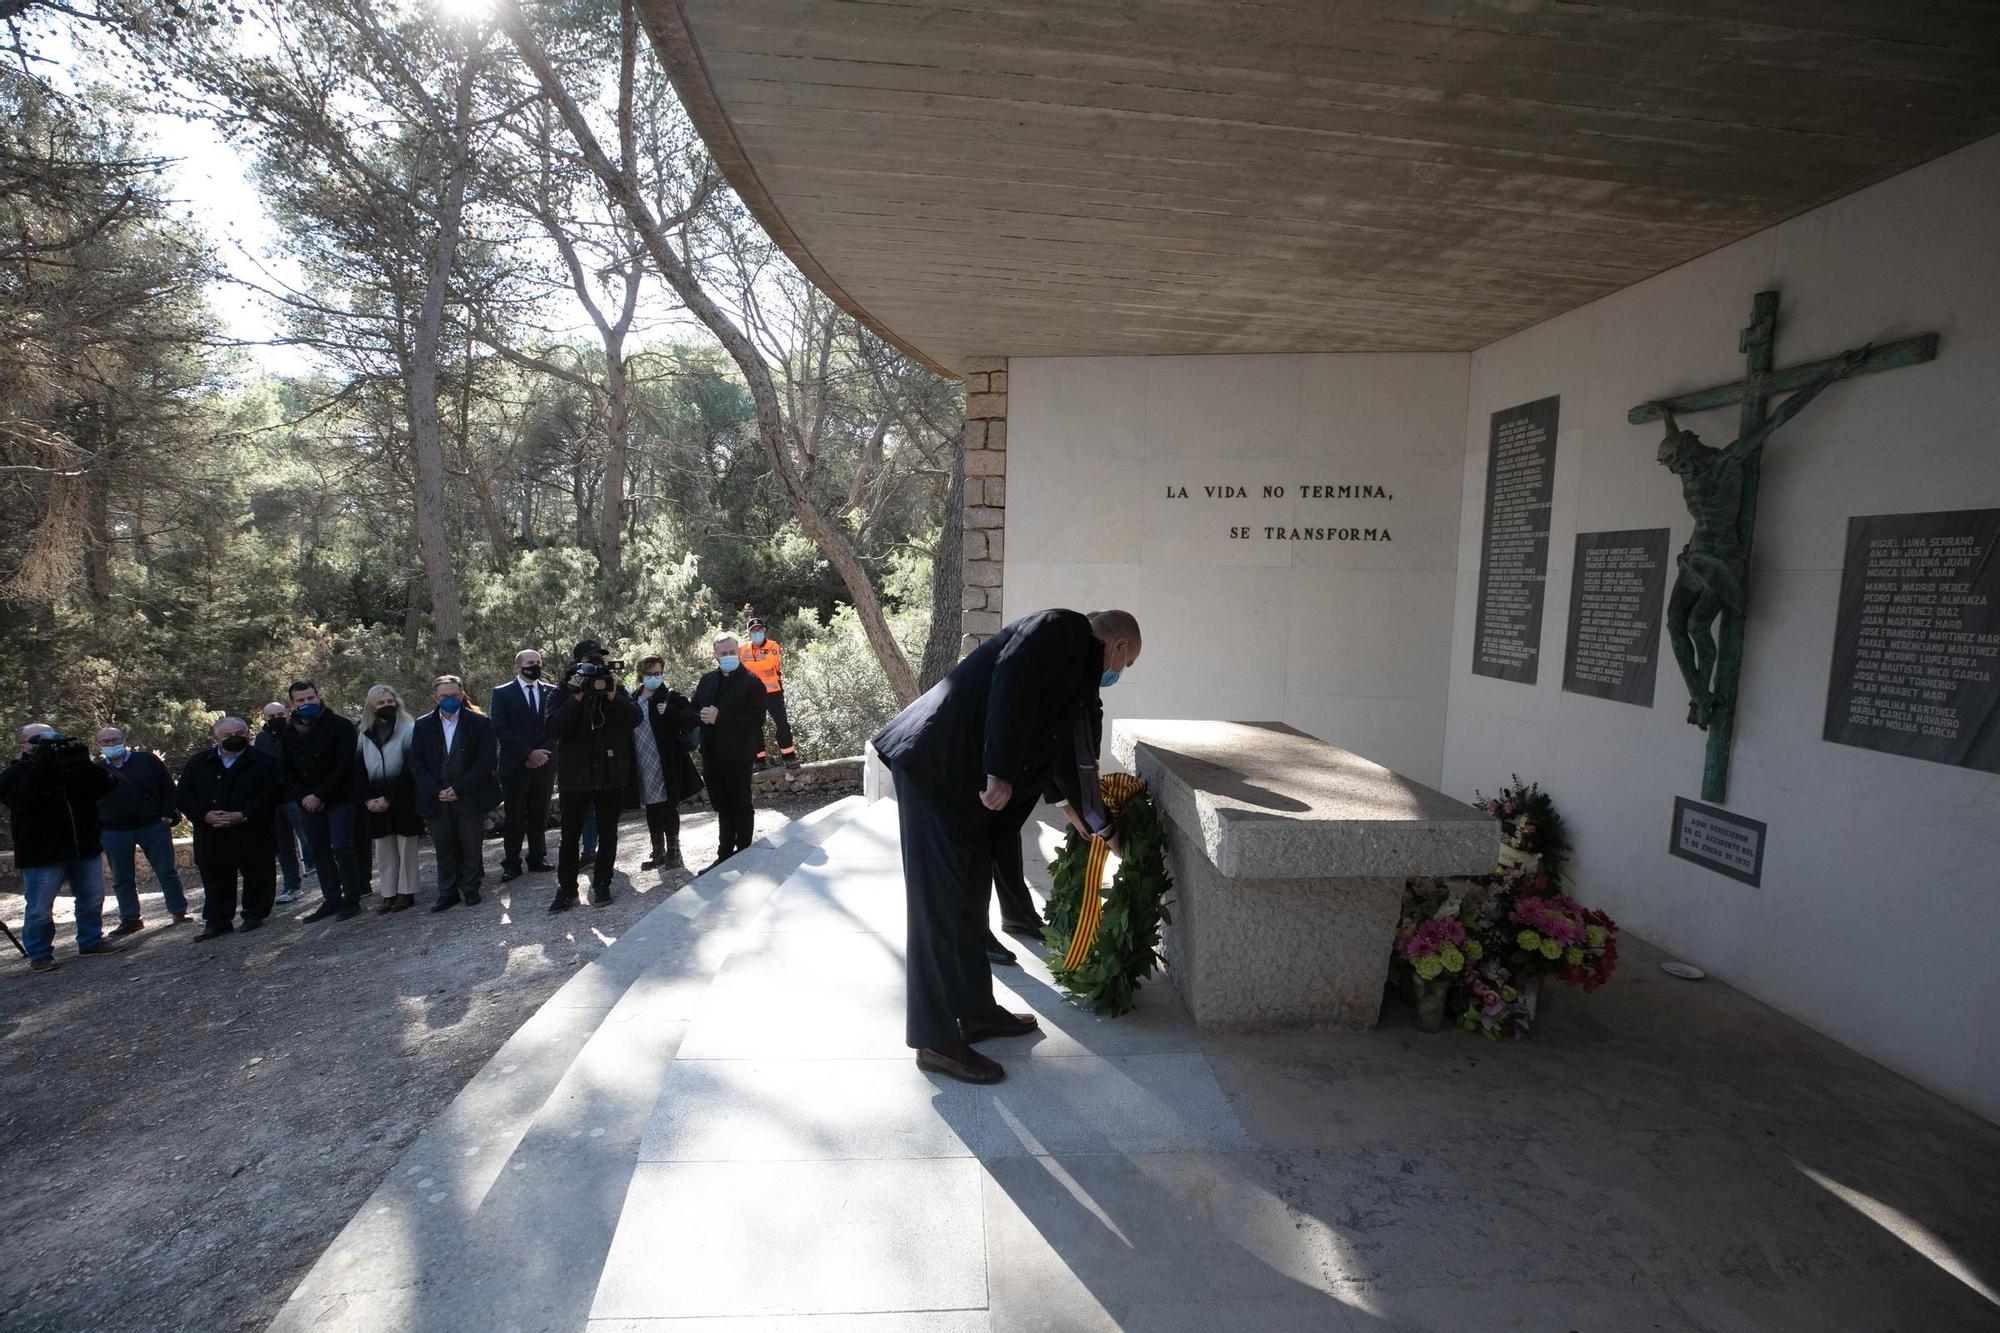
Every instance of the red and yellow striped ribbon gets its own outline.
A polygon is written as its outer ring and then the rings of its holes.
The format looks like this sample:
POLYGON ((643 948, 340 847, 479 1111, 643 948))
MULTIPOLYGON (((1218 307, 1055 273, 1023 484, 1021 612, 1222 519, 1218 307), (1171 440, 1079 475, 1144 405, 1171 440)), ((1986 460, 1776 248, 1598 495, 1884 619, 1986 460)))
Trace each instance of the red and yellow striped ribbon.
MULTIPOLYGON (((1087 857, 1078 916, 1062 966, 1072 971, 1080 967, 1091 949, 1101 922, 1103 878, 1109 851, 1109 844, 1104 838, 1093 836, 1087 857)), ((1099 778, 1100 793, 1108 816, 1115 823, 1124 806, 1132 796, 1143 789, 1143 783, 1132 774, 1110 774, 1099 778)))

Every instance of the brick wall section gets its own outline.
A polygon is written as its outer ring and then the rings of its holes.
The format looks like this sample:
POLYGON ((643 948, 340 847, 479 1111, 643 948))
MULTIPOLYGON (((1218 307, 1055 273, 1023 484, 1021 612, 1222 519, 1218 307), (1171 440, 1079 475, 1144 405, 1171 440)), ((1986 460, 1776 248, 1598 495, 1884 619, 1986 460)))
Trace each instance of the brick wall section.
POLYGON ((1008 361, 1003 357, 973 357, 966 360, 963 373, 966 393, 962 638, 961 652, 969 652, 1000 628, 1004 553, 1008 361))

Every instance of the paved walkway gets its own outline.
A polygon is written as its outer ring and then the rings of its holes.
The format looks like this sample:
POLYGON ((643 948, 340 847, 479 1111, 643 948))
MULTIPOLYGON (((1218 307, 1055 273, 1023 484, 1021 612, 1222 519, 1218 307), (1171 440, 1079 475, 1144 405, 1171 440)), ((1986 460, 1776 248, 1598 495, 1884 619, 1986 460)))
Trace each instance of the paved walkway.
POLYGON ((856 798, 805 820, 678 893, 565 988, 468 1087, 303 1282, 275 1329, 578 1330, 594 1333, 983 1333, 1018 1330, 1744 1329, 1993 1329, 2000 1318, 2000 1131, 1716 982, 1682 983, 1659 973, 1657 952, 1629 940, 1618 979, 1598 995, 1557 994, 1535 1042, 1493 1046, 1457 1032, 1423 1037, 1393 1005, 1372 1035, 1199 1038, 1163 983, 1125 1020, 1101 1020, 1064 1003, 1038 962, 998 971, 1006 1002, 1041 1014, 1041 1035, 990 1045, 1010 1079, 985 1090, 919 1074, 902 1044, 902 912, 893 805, 862 808, 856 798))

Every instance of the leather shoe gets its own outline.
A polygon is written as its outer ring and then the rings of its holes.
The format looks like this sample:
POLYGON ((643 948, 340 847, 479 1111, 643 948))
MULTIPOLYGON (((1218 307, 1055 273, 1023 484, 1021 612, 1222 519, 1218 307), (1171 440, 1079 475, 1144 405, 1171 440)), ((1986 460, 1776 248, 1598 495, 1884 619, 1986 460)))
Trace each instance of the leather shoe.
POLYGON ((533 874, 550 873, 554 871, 554 867, 545 863, 530 863, 527 868, 527 872, 533 874))
POLYGON ((960 1020, 959 1027, 966 1043, 971 1044, 985 1040, 1026 1035, 1038 1030, 1038 1019, 1031 1013, 1023 1014, 996 1009, 992 1014, 978 1018, 960 1020))
POLYGON ((480 904, 481 898, 479 894, 475 891, 466 891, 462 898, 462 902, 468 906, 475 906, 480 904))
POLYGON ((995 939, 990 936, 985 948, 986 956, 991 964, 1002 966, 1016 966, 1018 962, 1016 955, 995 939))
POLYGON ((525 873, 521 867, 508 868, 503 866, 500 877, 500 882, 506 883, 521 877, 525 873))
POLYGON ((323 904, 302 918, 302 922, 311 923, 331 918, 336 915, 338 909, 329 904, 323 904))
POLYGON ((573 909, 579 904, 575 893, 559 893, 551 903, 547 909, 550 914, 563 912, 573 909))
POLYGON ((1002 918, 1002 930, 1009 934, 1029 936, 1040 940, 1046 927, 1044 922, 1038 919, 1031 921, 1018 921, 1002 918))
POLYGON ((99 943, 92 946, 77 949, 79 956, 89 957, 94 956, 105 956, 124 952, 127 946, 113 942, 108 939, 100 939, 99 943))
POLYGON ((387 915, 399 910, 400 900, 400 895, 393 895, 384 899, 379 906, 375 908, 376 914, 387 915))
POLYGON ((348 904, 337 910, 334 914, 335 920, 344 921, 352 919, 359 915, 360 909, 356 904, 348 904))
POLYGON ((245 918, 238 928, 242 931, 251 931, 261 928, 265 923, 265 918, 245 918))
POLYGON ((1004 1080, 1005 1072, 1001 1065, 973 1049, 969 1044, 944 1048, 920 1048, 916 1054, 916 1063, 921 1071, 941 1074, 959 1081, 974 1084, 993 1084, 1004 1080))
POLYGON ((226 924, 222 925, 208 924, 195 938, 195 942, 203 942, 221 937, 233 931, 234 927, 226 924))
POLYGON ((108 934, 113 937, 122 937, 144 929, 144 923, 142 919, 133 919, 121 920, 117 927, 108 934))
POLYGON ((593 906, 604 906, 613 903, 613 893, 609 888, 593 889, 591 902, 593 906))
POLYGON ((430 909, 432 913, 440 913, 458 905, 461 900, 457 898, 439 900, 430 909))

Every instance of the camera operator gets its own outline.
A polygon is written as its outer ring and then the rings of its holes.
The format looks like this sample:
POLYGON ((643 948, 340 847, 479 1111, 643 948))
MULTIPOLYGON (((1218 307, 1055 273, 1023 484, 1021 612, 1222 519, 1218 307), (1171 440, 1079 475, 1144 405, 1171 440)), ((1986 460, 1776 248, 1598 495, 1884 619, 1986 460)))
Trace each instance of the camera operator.
POLYGON ((561 796, 561 828, 557 872, 557 891, 548 911, 563 912, 578 904, 579 847, 586 817, 594 815, 599 840, 591 874, 593 904, 610 903, 620 815, 631 762, 632 732, 643 716, 618 677, 624 663, 606 661, 607 653, 597 641, 588 638, 576 645, 563 684, 563 698, 550 720, 549 734, 557 743, 556 759, 561 796))
POLYGON ((30 723, 16 733, 20 757, 0 772, 0 800, 11 812, 16 865, 22 877, 25 902, 23 943, 35 972, 55 969, 53 903, 65 882, 75 897, 78 955, 99 956, 122 952, 124 946, 102 936, 104 886, 97 802, 113 788, 113 777, 92 762, 87 745, 42 723, 30 723))

